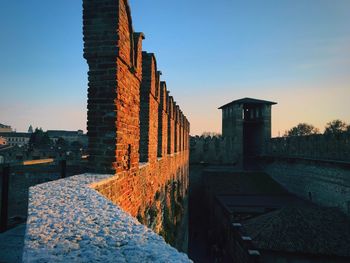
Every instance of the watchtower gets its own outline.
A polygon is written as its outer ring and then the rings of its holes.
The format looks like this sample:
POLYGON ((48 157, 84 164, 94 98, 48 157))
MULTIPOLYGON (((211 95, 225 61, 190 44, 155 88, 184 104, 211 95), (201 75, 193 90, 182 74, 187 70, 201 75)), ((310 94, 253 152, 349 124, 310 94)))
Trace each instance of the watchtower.
POLYGON ((222 111, 222 134, 226 142, 226 152, 231 163, 232 163, 240 167, 248 168, 252 166, 255 157, 264 153, 268 142, 271 137, 271 106, 278 103, 268 101, 250 98, 242 98, 244 99, 235 100, 220 107, 222 111))

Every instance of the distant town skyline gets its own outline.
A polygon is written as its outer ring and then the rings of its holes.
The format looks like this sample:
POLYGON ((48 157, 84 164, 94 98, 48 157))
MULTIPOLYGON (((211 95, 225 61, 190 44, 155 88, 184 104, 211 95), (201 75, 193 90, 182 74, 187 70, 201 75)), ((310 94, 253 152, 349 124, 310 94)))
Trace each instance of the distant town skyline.
MULTIPOLYGON (((169 88, 191 123, 191 134, 200 134, 204 132, 221 132, 221 112, 218 107, 233 100, 248 97, 276 101, 272 111, 272 124, 273 136, 283 135, 284 131, 302 122, 313 124, 322 131, 327 122, 337 119, 350 123, 349 99, 350 95, 350 19, 348 13, 350 2, 346 0, 246 1, 221 0, 216 2, 200 0, 166 2, 159 0, 144 2, 130 0, 134 29, 145 33, 144 50, 157 54, 158 67, 162 72, 169 88)), ((82 35, 82 1, 63 0, 55 3, 34 0, 29 2, 15 1, 2 1, 0 7, 2 41, 0 45, 0 123, 10 125, 18 131, 26 131, 30 125, 48 130, 86 130, 87 65, 82 55, 83 44, 82 35)))

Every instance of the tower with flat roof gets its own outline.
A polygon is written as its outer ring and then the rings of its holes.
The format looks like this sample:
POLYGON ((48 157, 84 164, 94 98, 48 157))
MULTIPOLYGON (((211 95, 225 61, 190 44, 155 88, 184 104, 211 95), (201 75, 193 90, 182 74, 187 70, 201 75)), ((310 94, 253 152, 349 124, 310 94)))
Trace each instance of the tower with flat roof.
POLYGON ((252 165, 256 157, 264 153, 268 142, 271 137, 271 106, 278 103, 269 101, 250 98, 242 98, 244 99, 235 100, 220 107, 222 111, 222 134, 226 142, 226 150, 228 157, 231 162, 239 167, 243 167, 249 169, 252 165))

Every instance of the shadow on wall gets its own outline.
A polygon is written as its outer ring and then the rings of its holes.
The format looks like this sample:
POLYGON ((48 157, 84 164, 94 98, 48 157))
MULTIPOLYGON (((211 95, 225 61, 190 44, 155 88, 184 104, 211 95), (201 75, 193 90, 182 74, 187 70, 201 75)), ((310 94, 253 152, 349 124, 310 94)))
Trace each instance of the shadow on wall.
POLYGON ((239 156, 236 155, 234 156, 226 150, 229 148, 227 146, 227 139, 221 136, 215 136, 211 137, 211 136, 206 137, 200 136, 190 136, 190 164, 222 164, 233 165, 239 163, 239 156))

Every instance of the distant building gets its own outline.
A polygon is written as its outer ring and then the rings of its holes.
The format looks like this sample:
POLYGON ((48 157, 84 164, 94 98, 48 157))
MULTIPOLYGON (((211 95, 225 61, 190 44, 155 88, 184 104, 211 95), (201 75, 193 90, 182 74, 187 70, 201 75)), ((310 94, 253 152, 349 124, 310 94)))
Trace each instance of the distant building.
POLYGON ((61 138, 70 143, 74 142, 75 141, 81 142, 83 145, 87 144, 87 138, 84 134, 82 130, 74 131, 56 130, 48 130, 47 133, 51 140, 55 142, 60 138, 61 138))
POLYGON ((0 137, 2 137, 7 141, 7 145, 13 146, 17 146, 21 147, 26 145, 28 144, 30 139, 30 135, 29 133, 15 132, 0 132, 0 137))
POLYGON ((12 132, 12 130, 11 126, 5 125, 0 123, 0 133, 5 132, 12 132))
POLYGON ((230 158, 235 165, 248 167, 252 160, 257 156, 263 153, 266 148, 266 145, 271 137, 271 106, 278 103, 269 101, 247 98, 242 98, 244 99, 235 100, 220 107, 222 111, 222 136, 225 138, 227 151, 231 154, 230 158))

